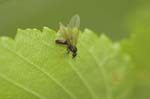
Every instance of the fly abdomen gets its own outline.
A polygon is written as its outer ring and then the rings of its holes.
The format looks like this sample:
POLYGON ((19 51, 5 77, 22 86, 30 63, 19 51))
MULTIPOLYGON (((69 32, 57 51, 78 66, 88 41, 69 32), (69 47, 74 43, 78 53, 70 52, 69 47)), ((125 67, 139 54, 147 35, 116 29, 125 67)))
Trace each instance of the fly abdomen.
POLYGON ((55 40, 56 43, 59 44, 67 45, 67 41, 65 40, 55 40))

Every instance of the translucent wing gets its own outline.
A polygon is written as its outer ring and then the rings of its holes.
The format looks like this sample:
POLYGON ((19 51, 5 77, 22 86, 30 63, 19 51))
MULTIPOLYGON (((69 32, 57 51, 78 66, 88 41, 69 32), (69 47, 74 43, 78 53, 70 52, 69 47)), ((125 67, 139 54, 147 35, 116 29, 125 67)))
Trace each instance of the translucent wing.
POLYGON ((80 16, 78 15, 74 15, 71 19, 69 24, 68 25, 69 28, 79 28, 80 26, 80 16))
POLYGON ((68 39, 68 31, 67 31, 65 26, 61 23, 59 23, 60 25, 59 31, 58 31, 61 35, 62 36, 66 39, 68 39))
POLYGON ((65 40, 67 40, 67 42, 73 45, 76 45, 78 36, 79 34, 80 19, 79 15, 74 15, 71 19, 67 27, 65 26, 61 23, 60 24, 60 28, 58 32, 60 33, 65 40))
POLYGON ((74 45, 76 45, 79 33, 80 21, 80 16, 78 15, 74 15, 71 19, 68 25, 68 30, 70 34, 69 36, 70 38, 69 37, 69 42, 74 45))

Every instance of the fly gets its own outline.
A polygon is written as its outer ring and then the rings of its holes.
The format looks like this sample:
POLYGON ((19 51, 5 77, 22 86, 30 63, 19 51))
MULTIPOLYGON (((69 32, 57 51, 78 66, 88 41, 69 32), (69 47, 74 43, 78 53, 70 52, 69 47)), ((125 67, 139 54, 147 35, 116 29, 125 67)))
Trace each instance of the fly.
POLYGON ((62 38, 63 39, 57 39, 55 42, 58 44, 66 45, 66 46, 68 53, 71 52, 72 52, 72 56, 74 59, 77 55, 77 49, 76 45, 79 33, 80 19, 79 15, 76 15, 72 17, 68 25, 66 26, 64 26, 61 22, 60 24, 60 28, 58 32, 59 33, 61 34, 62 38))

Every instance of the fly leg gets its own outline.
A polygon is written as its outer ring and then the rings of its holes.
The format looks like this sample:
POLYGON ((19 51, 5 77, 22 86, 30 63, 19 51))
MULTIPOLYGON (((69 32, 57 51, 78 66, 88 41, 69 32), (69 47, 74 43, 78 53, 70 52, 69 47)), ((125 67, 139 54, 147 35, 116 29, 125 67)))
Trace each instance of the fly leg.
POLYGON ((71 53, 70 52, 70 50, 68 46, 67 47, 67 54, 71 53))

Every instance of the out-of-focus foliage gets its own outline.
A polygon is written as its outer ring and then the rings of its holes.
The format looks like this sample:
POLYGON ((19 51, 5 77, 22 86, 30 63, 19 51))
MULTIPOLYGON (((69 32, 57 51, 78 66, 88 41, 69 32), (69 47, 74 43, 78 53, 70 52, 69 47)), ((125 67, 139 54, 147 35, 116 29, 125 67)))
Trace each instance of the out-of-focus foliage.
POLYGON ((150 89, 150 54, 150 9, 149 5, 147 6, 144 5, 144 6, 139 9, 136 9, 135 13, 133 13, 131 19, 129 21, 129 26, 131 30, 132 33, 129 39, 124 40, 123 43, 124 50, 130 54, 131 55, 134 62, 136 66, 134 77, 135 79, 135 87, 133 95, 133 99, 150 99, 150 93, 149 95, 150 89))

